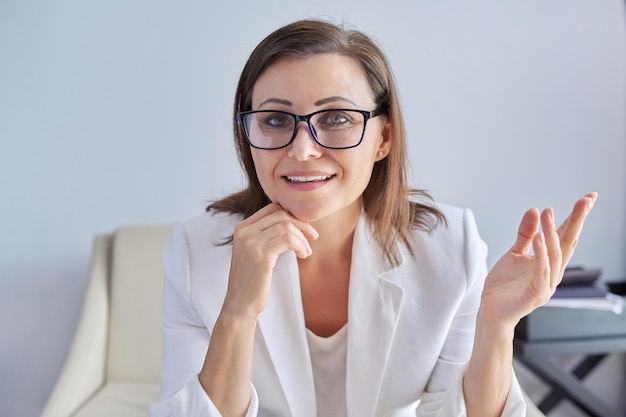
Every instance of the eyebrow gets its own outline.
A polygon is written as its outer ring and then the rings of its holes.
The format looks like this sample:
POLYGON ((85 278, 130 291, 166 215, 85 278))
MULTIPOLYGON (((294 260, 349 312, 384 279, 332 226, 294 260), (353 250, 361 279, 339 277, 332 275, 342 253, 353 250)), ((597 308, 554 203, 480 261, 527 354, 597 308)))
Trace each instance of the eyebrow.
MULTIPOLYGON (((319 100, 314 103, 315 106, 319 106, 333 102, 341 101, 343 102, 347 102, 355 106, 357 106, 355 102, 347 98, 339 96, 333 96, 319 100)), ((272 103, 280 104, 290 106, 294 104, 287 100, 276 98, 271 98, 262 102, 258 107, 259 108, 263 107, 265 104, 272 103)))
POLYGON ((271 98, 262 102, 258 107, 260 108, 269 103, 274 103, 281 104, 289 106, 294 105, 290 101, 282 99, 275 98, 271 98))
POLYGON ((338 101, 342 101, 350 103, 356 106, 356 103, 344 97, 338 96, 334 96, 332 97, 326 98, 315 102, 314 105, 319 106, 332 102, 338 101))

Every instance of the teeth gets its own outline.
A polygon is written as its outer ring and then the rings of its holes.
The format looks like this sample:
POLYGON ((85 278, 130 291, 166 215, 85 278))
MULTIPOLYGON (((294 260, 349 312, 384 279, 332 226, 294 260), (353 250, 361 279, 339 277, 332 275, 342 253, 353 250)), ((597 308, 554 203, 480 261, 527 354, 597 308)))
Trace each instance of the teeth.
POLYGON ((287 180, 291 182, 296 182, 300 183, 317 181, 321 181, 326 180, 331 178, 331 176, 286 176, 287 180))

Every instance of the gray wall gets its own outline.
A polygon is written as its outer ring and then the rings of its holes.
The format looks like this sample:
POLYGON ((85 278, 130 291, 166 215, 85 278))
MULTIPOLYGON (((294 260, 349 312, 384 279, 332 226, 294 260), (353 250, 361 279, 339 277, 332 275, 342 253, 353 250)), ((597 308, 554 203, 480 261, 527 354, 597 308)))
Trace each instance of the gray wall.
POLYGON ((553 206, 561 219, 577 197, 588 191, 599 191, 599 198, 572 263, 602 267, 605 279, 626 278, 626 16, 623 0, 404 1, 344 0, 298 2, 283 0, 213 2, 209 1, 0 1, 0 369, 0 416, 37 416, 62 365, 81 302, 93 235, 127 224, 172 223, 201 212, 205 202, 241 187, 242 179, 231 142, 230 109, 237 76, 253 46, 271 30, 298 17, 324 17, 346 21, 371 34, 383 45, 394 67, 408 124, 413 185, 429 189, 438 200, 474 209, 483 238, 490 244, 490 264, 512 243, 520 216, 529 206, 553 206))

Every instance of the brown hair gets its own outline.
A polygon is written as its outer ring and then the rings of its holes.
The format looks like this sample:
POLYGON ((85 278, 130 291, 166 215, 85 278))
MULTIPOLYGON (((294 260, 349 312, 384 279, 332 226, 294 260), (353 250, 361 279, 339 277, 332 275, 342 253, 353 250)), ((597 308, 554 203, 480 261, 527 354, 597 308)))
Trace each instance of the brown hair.
POLYGON ((389 154, 383 159, 375 163, 370 181, 363 194, 363 204, 369 226, 385 257, 395 265, 399 260, 396 242, 401 241, 411 250, 408 240, 408 232, 412 227, 430 232, 438 225, 445 222, 445 218, 441 212, 431 205, 432 199, 426 191, 410 189, 407 184, 407 155, 406 132, 400 108, 396 86, 390 66, 382 50, 367 36, 361 32, 321 20, 300 20, 287 25, 270 34, 253 50, 241 74, 235 96, 233 122, 235 141, 240 162, 248 178, 248 187, 211 204, 206 209, 241 214, 247 218, 266 205, 270 203, 257 178, 251 152, 241 127, 234 116, 239 112, 251 110, 253 87, 263 71, 279 57, 298 57, 302 58, 321 53, 332 53, 350 57, 358 61, 364 69, 377 106, 384 106, 390 124, 392 141, 389 154))

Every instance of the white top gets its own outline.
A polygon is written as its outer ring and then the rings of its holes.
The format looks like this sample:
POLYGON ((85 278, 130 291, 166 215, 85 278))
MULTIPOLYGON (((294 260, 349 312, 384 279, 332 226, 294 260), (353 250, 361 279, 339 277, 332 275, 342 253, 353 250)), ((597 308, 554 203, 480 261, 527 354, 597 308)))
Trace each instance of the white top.
MULTIPOLYGON (((430 233, 412 229, 407 239, 412 243, 413 253, 402 245, 398 246, 400 258, 398 265, 390 265, 381 253, 363 214, 354 233, 350 278, 345 382, 348 417, 466 417, 462 381, 465 365, 471 356, 476 320, 484 278, 487 272, 486 246, 480 238, 471 212, 439 204, 446 217, 448 226, 438 228, 430 233)), ((198 370, 202 368, 213 329, 221 311, 227 291, 232 245, 220 245, 224 238, 232 235, 242 216, 208 212, 183 224, 172 226, 172 236, 164 253, 164 279, 162 313, 163 363, 161 378, 160 401, 150 408, 151 417, 217 417, 221 415, 198 381, 198 370)), ((280 255, 274 268, 267 305, 259 318, 254 336, 252 371, 250 383, 250 403, 246 417, 317 417, 314 380, 304 318, 297 258, 292 250, 280 255)), ((524 397, 514 376, 502 417, 524 417, 526 413, 524 397)))
POLYGON ((314 379, 317 409, 317 417, 347 417, 346 393, 347 323, 331 337, 321 337, 306 329, 307 336, 311 358, 314 379))

